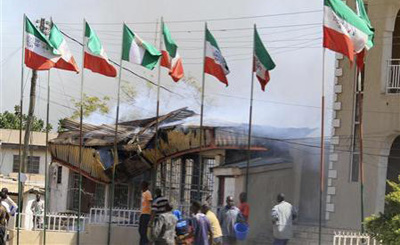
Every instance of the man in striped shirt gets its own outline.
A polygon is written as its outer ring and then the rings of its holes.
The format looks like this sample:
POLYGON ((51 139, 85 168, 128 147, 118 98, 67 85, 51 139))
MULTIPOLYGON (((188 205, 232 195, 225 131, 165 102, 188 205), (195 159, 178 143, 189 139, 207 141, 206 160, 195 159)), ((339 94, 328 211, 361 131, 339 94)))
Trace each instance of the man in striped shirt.
POLYGON ((162 193, 161 189, 157 188, 154 193, 155 193, 155 198, 153 199, 152 206, 152 218, 153 218, 158 215, 166 212, 168 207, 169 207, 169 202, 167 198, 163 196, 162 197, 162 193))

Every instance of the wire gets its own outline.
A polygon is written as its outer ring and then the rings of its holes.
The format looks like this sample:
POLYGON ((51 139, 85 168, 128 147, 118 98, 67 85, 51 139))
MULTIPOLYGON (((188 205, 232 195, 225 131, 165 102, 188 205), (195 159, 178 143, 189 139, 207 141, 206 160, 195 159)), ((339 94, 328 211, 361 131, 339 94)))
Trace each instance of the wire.
MULTIPOLYGON (((307 10, 305 11, 288 12, 273 14, 258 15, 242 16, 234 17, 216 18, 200 19, 178 20, 174 20, 166 21, 164 22, 170 24, 181 23, 205 22, 216 22, 221 21, 240 20, 249 19, 262 18, 282 16, 295 15, 307 14, 320 13, 323 11, 321 10, 307 10)), ((120 25, 123 23, 119 22, 90 22, 91 25, 120 25)), ((156 24, 160 22, 150 21, 145 21, 141 22, 126 22, 126 24, 139 25, 141 25, 156 24)), ((82 23, 80 22, 57 22, 57 24, 64 25, 82 25, 82 23)))

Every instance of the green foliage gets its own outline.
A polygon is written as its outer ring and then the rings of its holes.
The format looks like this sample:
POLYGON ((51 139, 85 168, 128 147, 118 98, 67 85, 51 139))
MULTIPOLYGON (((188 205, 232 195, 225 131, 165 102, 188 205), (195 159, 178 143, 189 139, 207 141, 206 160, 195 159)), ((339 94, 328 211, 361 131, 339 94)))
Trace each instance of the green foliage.
MULTIPOLYGON (((4 113, 0 113, 0 128, 7 129, 13 129, 18 130, 20 127, 20 106, 16 105, 14 108, 14 113, 7 111, 2 112, 4 113)), ((38 118, 35 116, 33 116, 32 125, 32 131, 45 132, 45 123, 42 119, 38 118)), ((26 127, 27 115, 23 114, 22 116, 23 128, 24 130, 26 127)), ((50 123, 48 126, 48 131, 52 131, 52 126, 50 123)))
MULTIPOLYGON (((382 241, 382 244, 392 245, 399 244, 400 238, 400 184, 392 181, 388 181, 389 186, 392 188, 392 192, 391 192, 385 196, 385 209, 384 213, 379 213, 379 215, 374 215, 370 217, 366 218, 365 222, 366 230, 369 234, 378 240, 382 241)), ((400 182, 400 175, 399 180, 400 182)))
MULTIPOLYGON (((102 99, 96 96, 89 96, 86 94, 84 94, 82 105, 83 105, 83 117, 85 118, 91 115, 92 113, 97 111, 102 114, 106 114, 109 113, 109 108, 107 104, 107 102, 111 99, 107 96, 104 96, 102 99)), ((81 103, 80 99, 79 101, 72 99, 72 103, 73 102, 76 109, 74 111, 71 117, 71 118, 75 120, 79 118, 80 116, 80 109, 81 103)))

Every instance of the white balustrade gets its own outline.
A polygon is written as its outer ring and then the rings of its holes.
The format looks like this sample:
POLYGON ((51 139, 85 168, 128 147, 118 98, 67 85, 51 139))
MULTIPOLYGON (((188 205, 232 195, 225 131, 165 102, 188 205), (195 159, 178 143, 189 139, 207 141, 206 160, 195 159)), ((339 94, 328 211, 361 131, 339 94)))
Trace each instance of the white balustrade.
POLYGON ((389 61, 388 59, 387 70, 387 76, 386 89, 387 93, 400 93, 400 59, 390 59, 389 61))
POLYGON ((367 234, 364 234, 352 232, 335 232, 333 241, 333 245, 381 245, 381 243, 367 234))
MULTIPOLYGON (((78 222, 80 222, 80 229, 82 232, 85 228, 85 225, 88 224, 89 220, 88 216, 82 216, 79 218, 75 215, 61 214, 49 213, 46 215, 47 223, 47 231, 70 232, 76 232, 78 227, 78 222)), ((44 215, 39 216, 35 216, 32 214, 22 213, 18 213, 18 218, 21 224, 20 229, 27 230, 43 230, 44 226, 44 215)))
MULTIPOLYGON (((114 224, 121 226, 137 226, 139 221, 140 214, 140 210, 135 209, 113 208, 112 211, 111 219, 111 223, 114 224)), ((98 207, 94 208, 90 209, 89 219, 89 223, 91 224, 104 225, 109 223, 110 213, 110 212, 109 208, 103 208, 98 207)))

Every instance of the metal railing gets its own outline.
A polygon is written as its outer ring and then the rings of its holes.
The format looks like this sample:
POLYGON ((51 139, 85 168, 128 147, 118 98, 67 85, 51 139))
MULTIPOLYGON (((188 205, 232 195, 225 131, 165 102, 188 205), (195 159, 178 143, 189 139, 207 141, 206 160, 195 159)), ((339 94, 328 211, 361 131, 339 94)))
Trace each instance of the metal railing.
MULTIPOLYGON (((113 207, 111 220, 112 224, 115 224, 121 226, 137 226, 139 222, 140 212, 140 210, 134 209, 114 208, 113 207)), ((91 208, 90 211, 89 218, 89 222, 90 224, 94 224, 101 225, 108 224, 109 220, 110 211, 109 208, 95 207, 97 208, 91 208)))
POLYGON ((333 245, 365 245, 363 244, 370 245, 381 245, 381 243, 367 234, 356 233, 352 232, 335 232, 333 240, 333 245))
MULTIPOLYGON (((49 213, 46 215, 47 225, 47 231, 69 232, 73 232, 77 231, 77 225, 80 221, 80 228, 82 232, 85 228, 85 225, 89 222, 89 218, 86 216, 82 216, 79 218, 75 215, 49 213)), ((44 215, 36 215, 24 213, 18 213, 18 221, 19 219, 21 224, 20 229, 27 230, 43 230, 44 224, 44 215)))
POLYGON ((400 93, 400 59, 389 59, 387 63, 387 76, 386 89, 387 93, 400 93))

